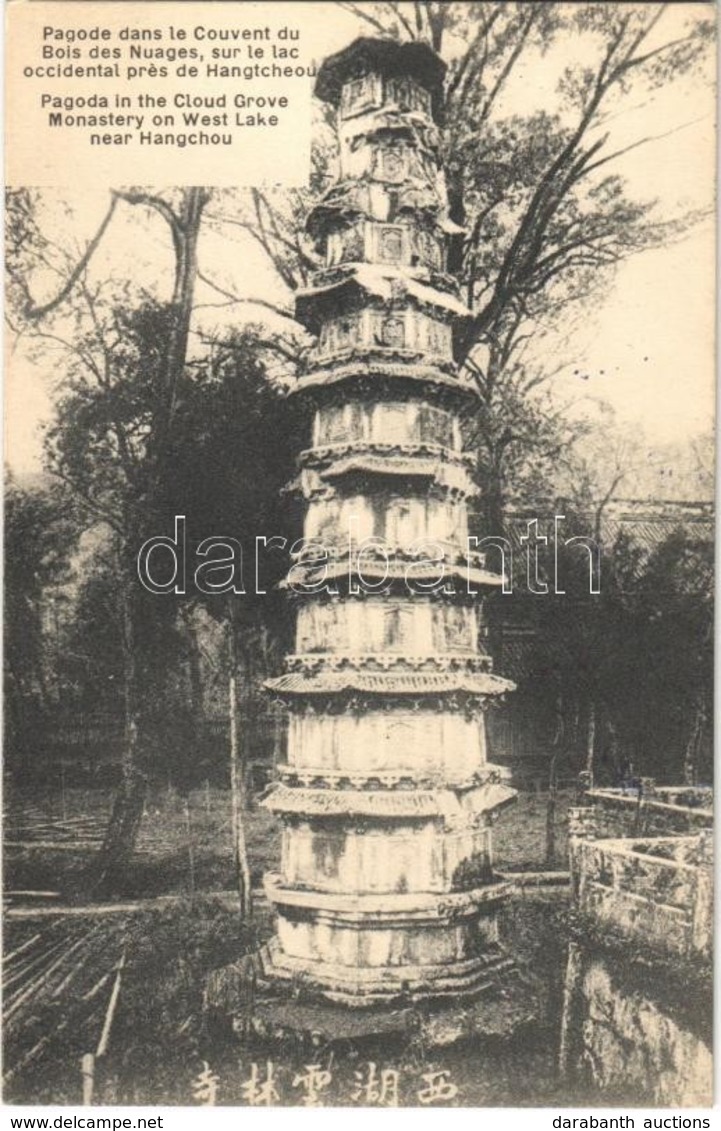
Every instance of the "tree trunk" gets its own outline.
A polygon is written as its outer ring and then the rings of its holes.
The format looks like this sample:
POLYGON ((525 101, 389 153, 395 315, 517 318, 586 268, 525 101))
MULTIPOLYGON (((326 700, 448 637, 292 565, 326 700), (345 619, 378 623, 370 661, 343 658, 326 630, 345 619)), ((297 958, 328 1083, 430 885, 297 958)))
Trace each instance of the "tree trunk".
MULTIPOLYGON (((496 668, 502 671, 502 664, 504 637, 504 625, 507 615, 509 598, 498 589, 493 589, 485 598, 483 604, 486 627, 486 647, 492 658, 496 668)), ((500 477, 489 477, 484 484, 482 498, 482 523, 481 536, 502 538, 504 529, 503 510, 503 493, 500 477)), ((488 554, 488 568, 500 571, 500 556, 498 551, 491 549, 488 554)), ((513 587, 512 563, 510 559, 505 562, 505 570, 513 587)))
POLYGON ((143 540, 141 529, 154 521, 154 512, 158 502, 163 499, 165 477, 173 471, 168 459, 178 385, 185 365, 197 270, 197 250, 202 214, 210 195, 205 188, 191 187, 184 191, 179 209, 175 214, 155 197, 145 201, 162 212, 171 229, 175 256, 172 304, 174 315, 163 367, 163 394, 152 428, 155 451, 155 474, 151 477, 142 519, 130 523, 119 567, 125 588, 123 599, 123 632, 125 712, 121 778, 107 832, 97 863, 97 885, 107 886, 123 870, 132 855, 140 826, 147 789, 147 779, 140 765, 139 736, 140 701, 137 671, 137 649, 139 645, 134 618, 138 614, 131 587, 138 584, 135 569, 135 555, 143 540))
POLYGON ((203 676, 200 651, 197 632, 187 608, 182 608, 181 613, 185 641, 188 669, 190 710, 189 729, 186 739, 186 747, 192 754, 191 759, 183 757, 184 776, 187 768, 187 780, 189 789, 194 778, 195 771, 191 766, 205 761, 207 750, 203 686, 203 676))
POLYGON ((594 782, 594 760, 596 725, 596 707, 594 699, 590 699, 588 709, 587 731, 586 742, 586 758, 585 769, 587 777, 587 788, 593 788, 594 782))
POLYGON ((237 673, 239 664, 236 619, 232 599, 229 603, 229 680, 228 684, 229 706, 231 808, 231 824, 234 860, 237 874, 240 916, 245 921, 252 916, 252 888, 245 833, 245 815, 247 804, 240 736, 240 723, 237 688, 237 673))
POLYGON ((684 753, 683 774, 684 785, 693 786, 698 783, 698 761, 706 718, 705 706, 701 696, 697 696, 694 709, 691 729, 684 753))
POLYGON ((551 756, 549 768, 548 797, 546 811, 546 864, 550 867, 555 866, 556 858, 555 827, 557 803, 557 773, 558 749, 551 756))
POLYGON ((505 524, 505 501, 501 474, 494 469, 488 476, 484 486, 482 506, 483 508, 484 536, 500 538, 504 536, 505 524))
POLYGON ((192 186, 184 192, 179 212, 172 227, 175 250, 175 276, 172 302, 175 314, 165 362, 166 403, 164 407, 163 440, 169 436, 175 411, 177 387, 186 362, 187 349, 197 273, 197 250, 202 214, 209 197, 208 190, 192 186))
POLYGON ((203 719, 204 713, 203 678, 200 659, 200 654, 196 630, 189 616, 183 616, 187 649, 189 680, 192 711, 194 723, 197 730, 199 722, 203 719))
MULTIPOLYGON (((461 227, 465 227, 466 214, 463 191, 459 175, 457 185, 451 177, 447 176, 448 186, 447 185, 449 207, 448 214, 450 219, 461 227)), ((462 273, 464 262, 464 234, 452 234, 448 241, 447 266, 448 273, 458 276, 462 273)))
POLYGON ((152 515, 152 510, 158 498, 162 499, 166 476, 172 475, 172 462, 169 457, 173 423, 177 405, 177 391, 185 369, 198 265, 198 245, 203 211, 210 197, 208 190, 197 186, 185 189, 177 213, 165 207, 160 210, 170 227, 175 255, 173 292, 171 302, 173 315, 163 363, 158 411, 153 422, 152 441, 149 453, 152 470, 146 508, 146 519, 152 515))
POLYGON ((140 828, 146 796, 147 780, 140 764, 139 735, 139 717, 140 711, 133 601, 126 589, 122 597, 122 641, 124 668, 124 731, 120 770, 121 776, 105 838, 93 870, 95 874, 94 887, 111 889, 127 867, 134 850, 140 828))
POLYGON ((619 756, 619 745, 618 734, 615 725, 611 719, 607 718, 605 724, 608 737, 608 756, 612 769, 614 781, 621 784, 629 775, 626 769, 626 761, 619 756))

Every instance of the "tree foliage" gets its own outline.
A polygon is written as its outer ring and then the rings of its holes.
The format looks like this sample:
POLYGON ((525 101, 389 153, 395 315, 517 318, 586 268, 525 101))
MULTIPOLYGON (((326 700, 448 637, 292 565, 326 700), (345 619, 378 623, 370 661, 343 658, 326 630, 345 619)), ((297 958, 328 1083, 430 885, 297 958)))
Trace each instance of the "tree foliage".
POLYGON ((21 488, 11 477, 6 485, 5 504, 4 667, 6 702, 6 734, 9 764, 18 764, 31 755, 39 734, 55 703, 56 695, 51 669, 58 657, 50 652, 47 641, 54 633, 47 631, 47 622, 52 620, 59 587, 68 577, 75 530, 67 508, 57 491, 43 486, 21 488))
MULTIPOLYGON (((479 392, 478 475, 486 497, 486 526, 495 533, 502 531, 502 500, 529 481, 532 464, 544 450, 547 462, 578 433, 567 417, 561 421, 541 392, 558 367, 528 357, 528 345, 547 325, 569 319, 569 308, 607 288, 616 266, 630 255, 680 239, 705 215, 698 210, 666 216, 653 198, 637 199, 615 165, 630 150, 656 140, 648 135, 617 141, 624 108, 705 64, 713 38, 713 21, 693 11, 683 23, 669 4, 444 3, 416 0, 412 2, 340 3, 358 19, 363 33, 426 42, 448 62, 442 144, 450 216, 465 232, 451 241, 448 269, 457 276, 473 316, 458 342, 458 357, 476 378, 479 392), (530 84, 527 109, 507 100, 510 87, 558 54, 560 45, 572 41, 579 60, 564 67, 548 107, 538 106, 530 84)), ((290 290, 306 284, 315 259, 310 242, 299 238, 299 222, 327 183, 333 155, 325 134, 316 149, 313 180, 306 194, 253 190, 240 223, 251 232, 290 290)))
MULTIPOLYGON (((102 545, 95 559, 95 576, 81 588, 77 610, 78 654, 98 648, 98 615, 102 609, 107 629, 105 668, 117 666, 124 721, 121 784, 97 871, 101 882, 108 883, 124 868, 137 835, 147 782, 157 771, 158 751, 168 752, 168 735, 177 734, 179 751, 190 749, 198 704, 187 693, 198 681, 179 677, 186 665, 194 671, 192 634, 179 606, 147 593, 138 581, 136 558, 145 539, 172 532, 175 514, 187 515, 189 542, 213 535, 235 535, 252 548, 256 534, 280 532, 273 512, 295 443, 276 447, 286 428, 276 410, 280 393, 268 378, 266 360, 274 342, 257 331, 198 339, 192 321, 200 272, 198 254, 202 216, 211 193, 193 187, 157 194, 135 189, 112 193, 106 214, 91 241, 76 254, 43 236, 34 194, 18 193, 8 220, 12 236, 9 273, 16 282, 11 316, 20 332, 30 337, 36 350, 58 358, 56 412, 46 438, 46 465, 64 489, 81 529, 103 531, 102 545), (163 224, 169 237, 165 297, 160 286, 146 290, 133 279, 104 278, 94 267, 101 243, 121 207, 163 224), (36 289, 44 284, 52 297, 35 300, 36 289)), ((188 600, 198 598, 190 557, 188 600)), ((278 557, 270 559, 268 575, 279 573, 278 557)), ((176 757, 177 772, 183 776, 183 762, 176 757)))
MULTIPOLYGON (((543 596, 522 596, 524 618, 535 630, 535 641, 527 666, 529 677, 521 683, 521 694, 532 701, 534 714, 542 722, 543 744, 549 749, 559 749, 572 768, 591 770, 597 783, 617 784, 643 774, 671 782, 710 774, 710 728, 713 676, 713 546, 707 539, 696 539, 679 526, 651 548, 642 548, 631 532, 621 530, 602 549, 600 594, 590 593, 588 552, 584 546, 558 546, 560 596, 553 593, 553 579, 548 577, 550 593, 543 596), (693 738, 692 766, 684 765, 693 738)), ((570 529, 584 530, 583 516, 570 516, 570 529)))

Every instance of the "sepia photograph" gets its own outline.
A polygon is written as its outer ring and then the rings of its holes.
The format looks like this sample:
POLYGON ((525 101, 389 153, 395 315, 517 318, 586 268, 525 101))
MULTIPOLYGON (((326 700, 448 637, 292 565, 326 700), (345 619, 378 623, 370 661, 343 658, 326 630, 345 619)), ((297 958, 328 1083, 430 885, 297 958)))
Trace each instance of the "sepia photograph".
POLYGON ((624 1111, 679 1109, 682 1128, 708 1128, 713 1095, 713 902, 716 4, 455 0, 252 2, 248 0, 11 0, 6 9, 5 379, 2 1078, 5 1105, 117 1108, 556 1108, 560 1128, 569 1109, 617 1109, 590 1127, 626 1127, 624 1111))

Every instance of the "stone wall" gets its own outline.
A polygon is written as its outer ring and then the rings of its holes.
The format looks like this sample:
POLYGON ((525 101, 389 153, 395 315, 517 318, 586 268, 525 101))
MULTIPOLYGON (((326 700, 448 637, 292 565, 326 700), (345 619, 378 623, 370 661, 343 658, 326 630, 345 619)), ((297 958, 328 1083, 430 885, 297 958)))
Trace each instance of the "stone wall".
POLYGON ((590 1086, 603 1094, 604 1100, 644 1102, 661 1106, 705 1106, 712 1102, 713 1069, 711 1051, 703 1039, 640 989, 630 991, 627 984, 619 984, 614 972, 615 962, 602 955, 591 956, 575 945, 570 956, 566 992, 566 1029, 564 1035, 568 1060, 565 1069, 583 1077, 590 1086))
POLYGON ((575 905, 578 911, 644 947, 650 947, 665 953, 692 954, 710 958, 713 926, 712 917, 713 878, 710 840, 705 833, 692 837, 586 841, 572 838, 570 850, 575 905))
POLYGON ((682 788, 658 790, 648 781, 639 795, 621 790, 589 790, 588 805, 570 810, 569 851, 572 891, 571 916, 576 939, 570 946, 564 994, 561 1065, 566 1077, 575 1078, 586 1088, 597 1089, 604 1102, 637 1102, 670 1106, 710 1104, 712 1096, 711 1050, 713 905, 712 807, 708 790, 682 788))

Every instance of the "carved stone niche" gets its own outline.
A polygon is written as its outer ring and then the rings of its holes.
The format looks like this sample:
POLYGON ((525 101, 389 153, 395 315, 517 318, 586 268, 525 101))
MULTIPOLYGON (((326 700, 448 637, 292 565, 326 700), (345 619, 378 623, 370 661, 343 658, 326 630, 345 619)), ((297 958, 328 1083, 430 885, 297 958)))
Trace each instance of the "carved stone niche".
POLYGON ((375 73, 369 73, 351 80, 343 86, 340 107, 340 115, 343 120, 381 107, 383 103, 383 84, 382 77, 375 73))
POLYGON ((415 223, 391 224, 368 222, 366 226, 366 253, 368 261, 376 263, 409 266, 423 266, 437 270, 442 269, 444 256, 442 240, 423 229, 419 229, 415 223))
POLYGON ((326 249, 326 266, 332 267, 351 262, 363 262, 399 266, 419 266, 442 271, 444 264, 444 238, 418 226, 406 219, 406 221, 392 224, 373 221, 359 221, 328 234, 326 249))
POLYGON ((427 352, 449 360, 452 355, 452 331, 451 326, 432 317, 424 311, 407 308, 394 311, 367 310, 366 317, 370 323, 367 344, 389 348, 404 349, 427 352))
POLYGON ((396 104, 400 110, 407 110, 431 116, 431 94, 411 79, 406 77, 387 78, 385 93, 385 104, 396 104))
POLYGON ((404 142, 385 142, 374 146, 372 166, 373 177, 386 183, 397 184, 409 178, 411 151, 404 142))
POLYGON ((413 248, 411 258, 411 265, 422 265, 438 270, 444 270, 446 258, 445 240, 441 234, 437 234, 416 225, 413 229, 413 248))
POLYGON ((319 352, 322 356, 344 351, 364 344, 363 325, 363 312, 355 311, 330 319, 322 326, 319 337, 319 352))
POLYGON ((369 258, 372 262, 401 265, 409 262, 410 256, 411 230, 408 226, 385 224, 371 224, 369 233, 371 246, 369 258))
POLYGON ((392 348, 404 348, 406 344, 406 332, 406 311, 387 314, 381 312, 376 321, 376 328, 375 335, 380 344, 392 348))

